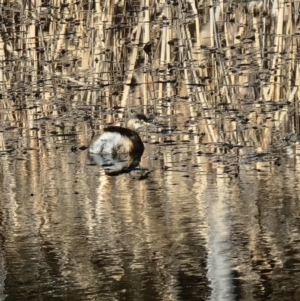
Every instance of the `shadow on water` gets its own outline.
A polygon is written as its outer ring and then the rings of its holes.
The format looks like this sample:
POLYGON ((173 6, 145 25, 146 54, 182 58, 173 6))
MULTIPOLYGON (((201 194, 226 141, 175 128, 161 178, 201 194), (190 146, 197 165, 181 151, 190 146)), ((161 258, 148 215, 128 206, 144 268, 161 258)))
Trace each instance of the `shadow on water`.
POLYGON ((155 1, 128 1, 115 3, 108 1, 59 1, 52 2, 4 1, 0 3, 0 224, 0 301, 37 300, 147 300, 155 301, 184 300, 227 301, 298 300, 300 291, 300 218, 299 71, 299 3, 295 1, 155 1), (151 126, 138 132, 146 148, 143 156, 112 156, 88 154, 87 150, 92 133, 100 133, 108 125, 123 125, 131 109, 145 113, 151 120, 151 126))

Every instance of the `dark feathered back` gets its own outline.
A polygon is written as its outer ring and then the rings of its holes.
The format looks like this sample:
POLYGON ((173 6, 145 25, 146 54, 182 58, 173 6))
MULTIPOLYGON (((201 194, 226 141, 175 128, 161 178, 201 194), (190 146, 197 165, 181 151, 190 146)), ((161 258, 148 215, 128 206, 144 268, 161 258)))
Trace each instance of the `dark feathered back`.
POLYGON ((128 137, 131 141, 135 150, 132 151, 140 154, 142 154, 144 150, 144 146, 142 141, 137 132, 127 128, 116 126, 110 126, 106 128, 105 127, 104 132, 117 133, 119 133, 121 136, 128 137))
POLYGON ((107 132, 118 133, 129 138, 131 138, 135 136, 138 136, 138 134, 134 131, 130 129, 118 126, 110 126, 105 128, 104 127, 104 132, 107 132))

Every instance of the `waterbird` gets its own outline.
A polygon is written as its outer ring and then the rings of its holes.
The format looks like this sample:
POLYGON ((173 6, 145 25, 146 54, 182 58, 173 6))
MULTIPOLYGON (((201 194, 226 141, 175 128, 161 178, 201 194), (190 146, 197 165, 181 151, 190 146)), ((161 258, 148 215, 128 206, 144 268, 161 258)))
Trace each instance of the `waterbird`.
POLYGON ((93 154, 110 154, 113 156, 117 156, 121 154, 135 154, 142 155, 144 150, 144 146, 142 141, 136 130, 148 124, 147 117, 143 114, 139 114, 133 111, 126 123, 126 127, 116 126, 109 126, 104 129, 103 133, 93 138, 89 146, 89 152, 93 154))

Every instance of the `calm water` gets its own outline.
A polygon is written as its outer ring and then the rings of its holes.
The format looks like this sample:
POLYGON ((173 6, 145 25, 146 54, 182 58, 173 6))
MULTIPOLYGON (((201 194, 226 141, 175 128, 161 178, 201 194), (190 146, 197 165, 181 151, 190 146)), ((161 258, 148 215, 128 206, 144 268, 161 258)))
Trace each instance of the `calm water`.
POLYGON ((1 300, 223 300, 298 300, 300 271, 299 230, 300 226, 299 177, 300 164, 296 144, 290 148, 289 154, 281 155, 281 165, 263 159, 253 163, 241 164, 237 174, 233 165, 231 170, 225 169, 219 161, 204 155, 195 156, 189 153, 190 145, 159 145, 147 143, 141 165, 151 173, 142 181, 130 173, 112 177, 105 174, 104 170, 90 161, 86 151, 71 152, 69 146, 39 152, 31 150, 17 158, 6 154, 1 157, 1 251, 0 264, 1 300))

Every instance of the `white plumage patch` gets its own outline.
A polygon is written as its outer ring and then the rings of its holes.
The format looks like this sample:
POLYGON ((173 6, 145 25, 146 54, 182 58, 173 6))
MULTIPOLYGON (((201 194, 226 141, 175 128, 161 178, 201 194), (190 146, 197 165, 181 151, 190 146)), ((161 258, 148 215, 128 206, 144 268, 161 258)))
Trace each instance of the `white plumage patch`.
POLYGON ((115 153, 128 153, 130 152, 132 147, 132 143, 130 139, 128 137, 124 136, 123 137, 120 133, 114 132, 104 132, 104 133, 94 140, 92 144, 91 144, 89 148, 89 152, 94 153, 106 153, 110 154, 115 153))

